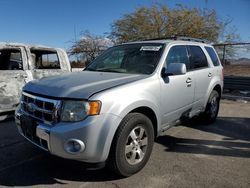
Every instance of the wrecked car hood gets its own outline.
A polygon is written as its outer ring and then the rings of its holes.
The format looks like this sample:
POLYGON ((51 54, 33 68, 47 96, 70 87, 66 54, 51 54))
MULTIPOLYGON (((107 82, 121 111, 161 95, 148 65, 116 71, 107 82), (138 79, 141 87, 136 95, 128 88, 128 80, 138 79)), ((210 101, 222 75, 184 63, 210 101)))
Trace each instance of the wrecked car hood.
POLYGON ((63 74, 59 76, 55 76, 47 78, 43 78, 39 80, 35 80, 28 83, 23 87, 23 91, 47 96, 63 98, 67 98, 88 99, 92 95, 101 91, 128 83, 142 79, 148 77, 148 75, 141 75, 129 74, 115 73, 101 72, 83 71, 79 72, 63 74))

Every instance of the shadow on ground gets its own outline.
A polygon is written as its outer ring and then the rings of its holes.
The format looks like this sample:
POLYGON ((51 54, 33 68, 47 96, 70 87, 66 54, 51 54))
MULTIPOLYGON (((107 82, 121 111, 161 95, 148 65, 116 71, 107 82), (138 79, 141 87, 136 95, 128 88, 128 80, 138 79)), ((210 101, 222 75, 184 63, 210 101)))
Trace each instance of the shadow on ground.
POLYGON ((42 155, 32 160, 21 165, 15 166, 9 168, 3 172, 0 172, 0 185, 9 186, 23 186, 42 185, 65 184, 59 180, 73 181, 84 182, 100 182, 119 179, 119 177, 114 174, 107 169, 103 168, 98 165, 91 165, 80 162, 63 159, 43 153, 42 155))
MULTIPOLYGON (((25 163, 19 163, 13 160, 14 165, 4 169, 1 165, 0 168, 0 185, 7 186, 20 186, 43 185, 65 184, 62 181, 72 181, 84 183, 85 182, 102 182, 120 179, 117 176, 105 168, 99 169, 91 169, 97 167, 83 163, 59 158, 40 151, 34 147, 30 146, 31 147, 23 151, 16 147, 14 149, 13 153, 26 152, 16 159, 14 159, 25 163), (33 159, 29 160, 22 156, 27 155, 27 151, 31 153, 39 153, 33 159)), ((238 157, 250 157, 250 118, 230 118, 224 117, 219 119, 212 125, 204 126, 203 124, 196 120, 186 123, 185 126, 202 131, 223 136, 224 140, 211 140, 187 138, 180 138, 166 135, 158 138, 157 142, 165 147, 165 150, 171 154, 171 152, 198 154, 203 154, 238 157)), ((13 122, 8 122, 12 127, 10 131, 16 131, 13 122)), ((0 132, 4 126, 0 125, 0 132)))
POLYGON ((221 140, 212 140, 200 139, 186 138, 182 138, 166 135, 162 136, 157 139, 157 143, 158 143, 166 147, 165 151, 172 152, 187 153, 194 154, 198 154, 215 155, 224 156, 250 158, 250 118, 240 118, 222 117, 217 119, 215 123, 211 125, 204 125, 199 119, 194 119, 190 121, 185 123, 185 126, 202 131, 223 136, 221 140))

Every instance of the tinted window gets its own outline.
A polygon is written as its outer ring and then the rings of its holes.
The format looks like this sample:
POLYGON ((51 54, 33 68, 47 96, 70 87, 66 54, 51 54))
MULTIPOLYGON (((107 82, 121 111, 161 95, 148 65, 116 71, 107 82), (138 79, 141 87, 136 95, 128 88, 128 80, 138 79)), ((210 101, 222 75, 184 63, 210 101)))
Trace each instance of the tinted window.
POLYGON ((219 60, 214 50, 212 49, 214 48, 209 47, 205 47, 205 48, 209 55, 214 65, 215 66, 219 66, 220 65, 219 60))
POLYGON ((208 67, 208 64, 207 59, 204 53, 200 47, 198 46, 189 46, 190 60, 191 65, 192 69, 198 69, 206 67, 208 67))
POLYGON ((171 63, 181 63, 186 64, 187 71, 188 69, 189 71, 190 67, 187 51, 186 46, 182 46, 184 45, 180 46, 174 46, 169 50, 166 61, 166 65, 169 65, 171 63))
POLYGON ((21 51, 18 49, 4 49, 0 50, 0 70, 23 70, 23 64, 22 60, 21 51))
POLYGON ((31 52, 32 58, 35 64, 35 68, 38 69, 60 69, 60 64, 57 53, 56 51, 43 50, 31 49, 31 52))

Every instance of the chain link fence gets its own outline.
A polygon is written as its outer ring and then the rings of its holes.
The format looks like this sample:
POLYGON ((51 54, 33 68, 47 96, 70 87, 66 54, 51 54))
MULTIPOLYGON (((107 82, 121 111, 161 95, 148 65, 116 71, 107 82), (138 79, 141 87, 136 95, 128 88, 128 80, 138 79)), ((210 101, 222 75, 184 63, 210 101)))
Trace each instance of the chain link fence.
POLYGON ((225 43, 223 44, 215 44, 214 46, 220 58, 224 68, 224 93, 228 94, 239 95, 245 97, 250 97, 250 43, 225 43))
POLYGON ((227 44, 229 43, 225 43, 223 44, 215 44, 214 46, 218 53, 220 57, 222 63, 224 67, 224 75, 227 76, 237 76, 250 77, 250 43, 233 43, 227 44))

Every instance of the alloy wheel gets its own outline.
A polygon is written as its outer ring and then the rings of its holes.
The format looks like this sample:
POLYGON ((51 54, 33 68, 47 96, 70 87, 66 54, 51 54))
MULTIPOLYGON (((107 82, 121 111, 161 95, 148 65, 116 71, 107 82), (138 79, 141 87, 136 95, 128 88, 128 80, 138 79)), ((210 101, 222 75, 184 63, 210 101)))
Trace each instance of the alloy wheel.
POLYGON ((148 141, 148 137, 146 132, 144 128, 141 126, 137 126, 131 131, 127 138, 126 144, 125 147, 125 155, 127 162, 131 165, 135 165, 141 162, 143 159, 147 150, 148 141))

